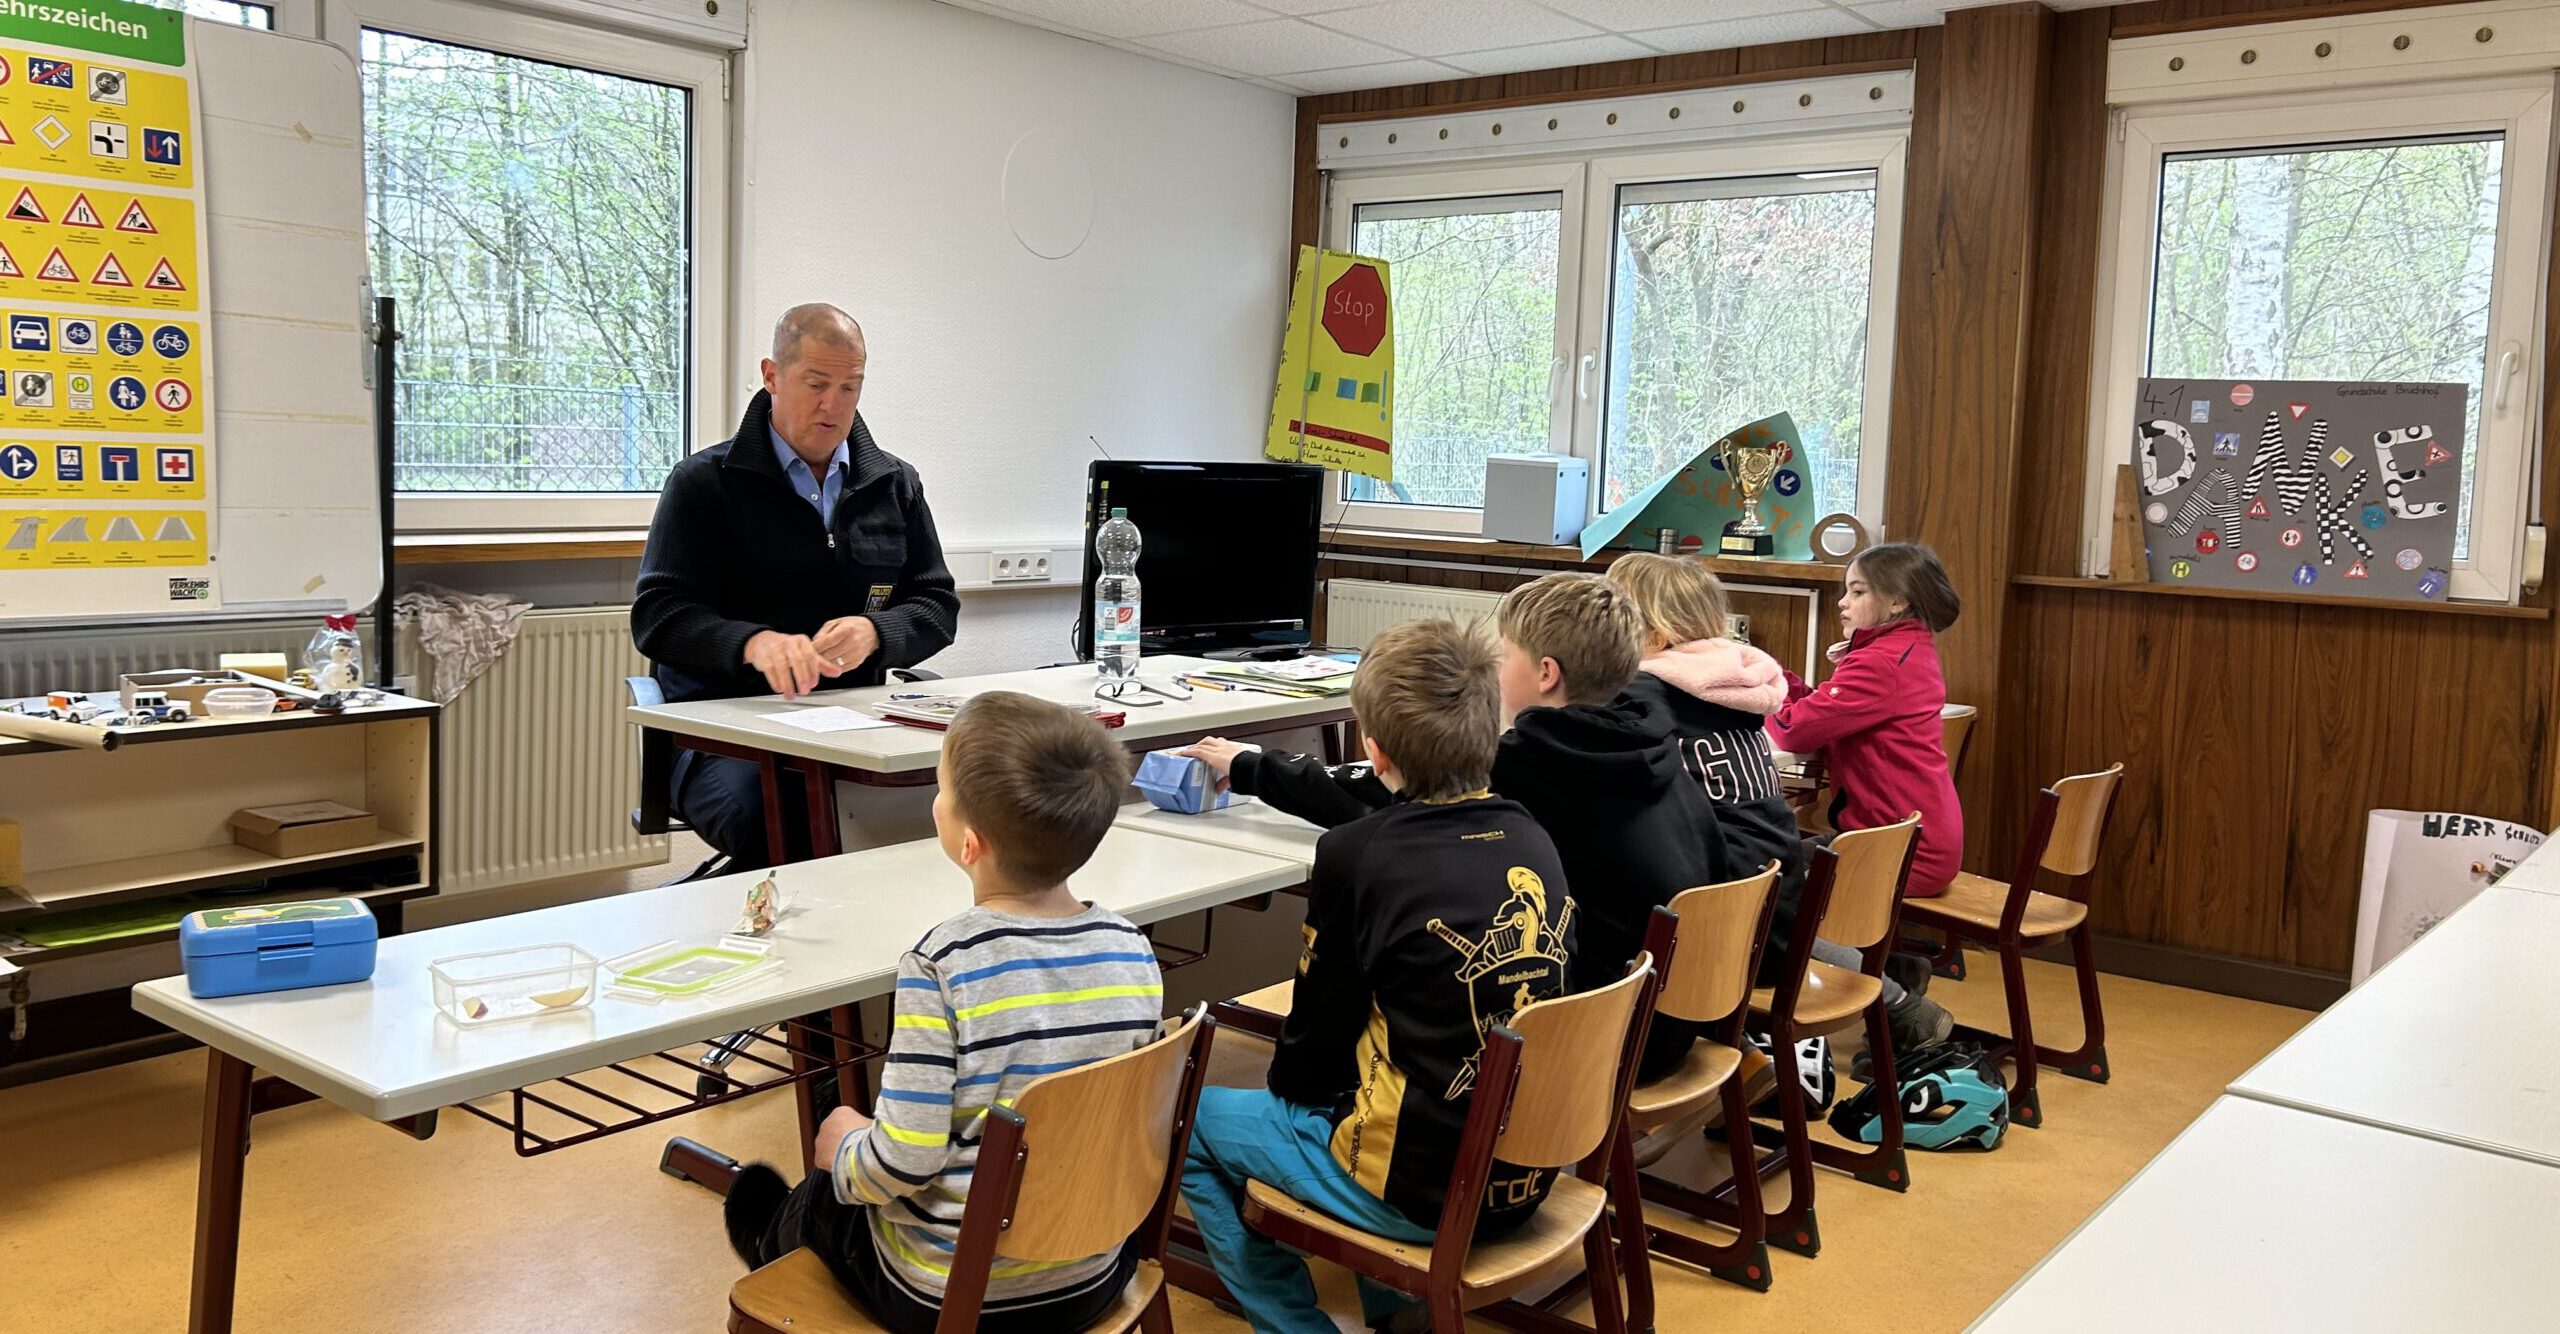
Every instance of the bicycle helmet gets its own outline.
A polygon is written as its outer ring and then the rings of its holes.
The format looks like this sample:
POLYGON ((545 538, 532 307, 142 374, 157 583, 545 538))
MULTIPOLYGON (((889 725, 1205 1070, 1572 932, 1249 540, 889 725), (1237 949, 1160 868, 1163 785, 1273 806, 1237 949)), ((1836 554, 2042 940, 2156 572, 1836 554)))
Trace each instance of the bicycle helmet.
MULTIPOLYGON (((1998 1063, 1976 1044, 1951 1042, 1910 1055, 1897 1068, 1906 1146, 1936 1151, 1969 1145, 1986 1150, 1997 1148, 2009 1121, 2007 1088, 1998 1063)), ((1830 1112, 1829 1122, 1835 1130, 1853 1141, 1872 1145, 1882 1141, 1883 1123, 1875 1083, 1870 1083, 1830 1112)))

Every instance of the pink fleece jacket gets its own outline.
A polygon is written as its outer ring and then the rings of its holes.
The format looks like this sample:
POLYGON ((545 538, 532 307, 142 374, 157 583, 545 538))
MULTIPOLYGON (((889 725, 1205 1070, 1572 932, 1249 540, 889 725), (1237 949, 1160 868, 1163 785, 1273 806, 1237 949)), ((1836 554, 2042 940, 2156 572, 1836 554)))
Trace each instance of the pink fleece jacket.
POLYGON ((1749 714, 1767 716, 1786 702, 1788 689, 1783 669, 1770 655, 1750 645, 1729 639, 1706 639, 1669 647, 1643 660, 1641 670, 1698 699, 1749 714))
POLYGON ((1822 750, 1840 798, 1833 822, 1843 830, 1877 827, 1919 812, 1923 818, 1904 893, 1911 898, 1941 895, 1960 870, 1964 837, 1961 809, 1942 747, 1945 685, 1930 629, 1908 618, 1857 632, 1829 678, 1817 687, 1788 674, 1789 701, 1769 719, 1767 731, 1776 748, 1796 754, 1822 750))

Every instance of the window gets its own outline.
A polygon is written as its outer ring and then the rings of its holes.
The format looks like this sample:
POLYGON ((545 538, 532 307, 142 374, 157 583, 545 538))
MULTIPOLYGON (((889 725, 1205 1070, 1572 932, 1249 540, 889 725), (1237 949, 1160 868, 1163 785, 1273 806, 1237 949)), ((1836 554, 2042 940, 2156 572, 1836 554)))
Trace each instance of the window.
POLYGON ((277 26, 274 6, 267 4, 237 2, 233 0, 138 0, 149 7, 178 10, 196 18, 265 30, 274 30, 277 26))
POLYGON ((724 328, 716 248, 705 241, 719 230, 722 128, 719 58, 616 33, 415 0, 382 0, 328 13, 332 38, 353 43, 365 102, 365 164, 371 267, 376 292, 400 303, 394 480, 404 528, 625 526, 643 523, 668 471, 694 443, 725 434, 724 328))
POLYGON ((1371 205, 1356 211, 1352 249, 1390 262, 1395 329, 1395 476, 1391 485, 1356 476, 1347 479, 1354 500, 1476 509, 1482 505, 1485 460, 1491 454, 1541 452, 1549 448, 1562 196, 1551 194, 1371 205))
POLYGON ((2301 97, 2200 111, 2190 106, 2128 112, 2117 175, 2111 311, 2102 318, 2093 405, 2090 533, 2107 531, 2099 519, 2134 411, 2133 384, 2145 376, 2458 382, 2470 389, 2453 588, 2455 597, 2512 599, 2527 506, 2533 393, 2551 103, 2548 79, 2415 97, 2363 89, 2352 99, 2301 97))
MULTIPOLYGON (((1332 244, 1388 260, 1396 321, 1394 481, 1347 479, 1345 519, 1377 528, 1477 533, 1486 455, 1546 451, 1576 455, 1591 463, 1590 515, 1605 514, 1729 430, 1783 410, 1796 420, 1816 485, 1802 502, 1772 495, 1766 503, 1880 519, 1893 303, 1906 132, 1897 124, 1878 131, 1667 149, 1658 145, 1503 165, 1340 171, 1332 184, 1332 244)), ((1544 111, 1504 113, 1536 126, 1544 111)))

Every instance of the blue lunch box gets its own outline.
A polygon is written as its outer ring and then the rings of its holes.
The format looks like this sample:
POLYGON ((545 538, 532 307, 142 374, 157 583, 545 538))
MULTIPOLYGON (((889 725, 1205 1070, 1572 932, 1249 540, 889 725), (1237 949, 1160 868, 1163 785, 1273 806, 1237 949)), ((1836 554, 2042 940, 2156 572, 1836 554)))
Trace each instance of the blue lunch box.
POLYGON ((306 988, 368 979, 374 969, 378 936, 377 921, 363 902, 350 898, 329 899, 199 910, 183 918, 178 929, 181 953, 191 995, 202 998, 306 988))
POLYGON ((1132 783, 1157 808, 1184 814, 1197 814, 1228 806, 1233 793, 1218 788, 1215 777, 1204 762, 1160 750, 1143 756, 1132 783))

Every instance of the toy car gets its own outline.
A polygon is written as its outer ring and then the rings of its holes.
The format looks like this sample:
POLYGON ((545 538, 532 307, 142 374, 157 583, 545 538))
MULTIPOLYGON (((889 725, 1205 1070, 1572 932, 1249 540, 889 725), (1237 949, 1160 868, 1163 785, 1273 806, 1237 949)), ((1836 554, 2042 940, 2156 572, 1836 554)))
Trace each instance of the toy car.
POLYGON ((145 726, 160 723, 188 721, 192 717, 189 705, 183 700, 171 701, 164 690, 137 690, 134 695, 132 706, 127 713, 125 722, 130 725, 145 726))
POLYGON ((42 705, 28 704, 22 711, 34 716, 49 718, 56 721, 84 724, 99 720, 112 712, 108 707, 90 699, 85 693, 74 691, 52 691, 47 694, 42 705))

